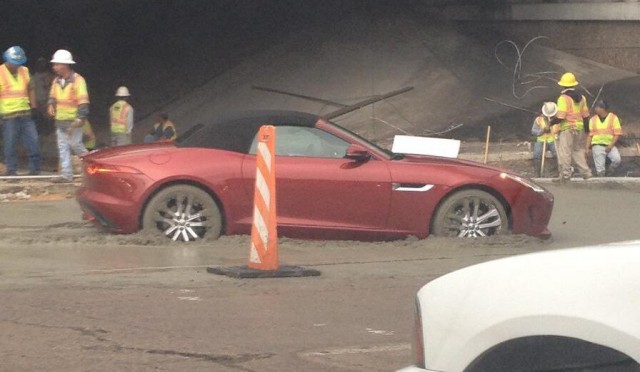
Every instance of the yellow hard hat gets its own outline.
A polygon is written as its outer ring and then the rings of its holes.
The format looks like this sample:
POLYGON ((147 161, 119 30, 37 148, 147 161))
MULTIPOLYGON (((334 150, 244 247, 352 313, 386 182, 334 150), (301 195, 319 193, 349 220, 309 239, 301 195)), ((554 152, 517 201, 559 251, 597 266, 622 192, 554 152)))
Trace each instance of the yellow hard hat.
POLYGON ((575 75, 572 73, 568 72, 564 74, 563 74, 559 82, 558 83, 559 86, 566 87, 574 87, 580 84, 577 82, 575 75))

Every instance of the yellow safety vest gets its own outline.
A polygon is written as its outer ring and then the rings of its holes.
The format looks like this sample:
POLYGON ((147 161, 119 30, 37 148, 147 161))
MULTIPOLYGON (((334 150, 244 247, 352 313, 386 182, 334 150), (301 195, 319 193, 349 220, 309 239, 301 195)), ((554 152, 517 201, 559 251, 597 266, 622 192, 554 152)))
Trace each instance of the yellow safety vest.
POLYGON ((562 119, 560 123, 560 131, 563 131, 571 129, 582 131, 584 128, 583 118, 588 117, 588 109, 586 100, 583 95, 579 103, 574 102, 572 98, 566 94, 562 94, 559 98, 557 103, 558 109, 558 118, 562 119))
MULTIPOLYGON (((555 142, 556 138, 556 133, 554 133, 555 126, 552 126, 552 131, 549 133, 544 133, 541 135, 537 137, 537 142, 544 142, 551 143, 555 142)), ((547 126, 547 122, 543 116, 538 116, 536 119, 536 123, 540 128, 544 130, 547 126)))
POLYGON ((82 142, 84 142, 84 146, 88 149, 94 149, 96 146, 96 141, 95 134, 92 138, 90 135, 93 131, 90 123, 87 119, 82 127, 83 131, 83 137, 87 139, 82 142))
POLYGON ((110 109, 111 131, 113 133, 127 133, 127 118, 129 111, 132 107, 127 102, 123 100, 119 100, 112 105, 110 109))
POLYGON ((77 116, 78 106, 82 104, 89 104, 89 98, 86 83, 83 77, 77 73, 73 72, 70 78, 66 83, 64 89, 61 85, 58 78, 53 82, 51 90, 50 97, 54 99, 56 103, 56 114, 55 119, 59 121, 70 121, 75 120, 77 116))
POLYGON ((621 125, 618 116, 610 112, 605 119, 604 122, 600 120, 599 116, 595 115, 591 118, 589 123, 591 140, 591 145, 601 145, 608 146, 612 144, 614 136, 622 135, 621 125))
POLYGON ((167 120, 162 127, 163 131, 168 127, 172 128, 174 133, 174 134, 171 138, 167 139, 164 140, 169 141, 175 141, 175 140, 177 137, 177 131, 174 125, 171 121, 167 120))
POLYGON ((0 67, 0 115, 4 115, 31 110, 28 87, 30 80, 29 71, 27 67, 21 66, 17 67, 17 75, 15 76, 11 73, 5 64, 1 64, 0 67))

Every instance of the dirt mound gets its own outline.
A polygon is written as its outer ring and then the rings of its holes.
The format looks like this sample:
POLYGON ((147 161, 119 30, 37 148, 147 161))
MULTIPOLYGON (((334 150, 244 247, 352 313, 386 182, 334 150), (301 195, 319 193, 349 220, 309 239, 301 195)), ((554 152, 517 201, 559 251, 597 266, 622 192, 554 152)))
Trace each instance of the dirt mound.
POLYGON ((459 123, 465 125, 448 135, 457 138, 481 138, 488 124, 496 135, 507 139, 528 137, 531 120, 543 101, 556 99, 559 91, 556 81, 567 70, 574 71, 588 91, 587 95, 595 97, 602 85, 620 81, 628 81, 629 89, 633 89, 635 74, 546 47, 543 38, 533 43, 524 51, 499 42, 509 37, 486 24, 444 23, 418 11, 410 12, 406 8, 356 12, 330 25, 311 25, 273 45, 266 51, 256 54, 187 95, 165 107, 181 130, 200 122, 207 122, 222 111, 266 108, 298 110, 321 114, 336 110, 337 106, 251 89, 256 85, 289 91, 345 104, 350 104, 368 97, 408 86, 416 87, 412 91, 339 118, 338 122, 372 139, 387 139, 396 134, 428 135, 459 123))

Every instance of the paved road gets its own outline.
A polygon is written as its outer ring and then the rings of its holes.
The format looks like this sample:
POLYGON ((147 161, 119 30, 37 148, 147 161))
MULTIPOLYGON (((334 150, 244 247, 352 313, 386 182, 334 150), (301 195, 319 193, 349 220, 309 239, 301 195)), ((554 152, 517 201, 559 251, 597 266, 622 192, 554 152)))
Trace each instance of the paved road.
POLYGON ((640 200, 639 189, 608 186, 550 187, 556 196, 556 207, 551 224, 553 239, 543 242, 522 235, 472 241, 429 239, 386 243, 314 242, 280 239, 281 257, 284 263, 306 265, 323 271, 319 278, 236 280, 205 273, 208 266, 245 264, 249 245, 247 237, 225 237, 221 240, 181 246, 143 235, 118 236, 102 233, 82 223, 74 201, 0 204, 0 334, 0 371, 33 370, 64 371, 72 370, 265 371, 389 371, 410 363, 414 292, 427 281, 458 268, 496 258, 533 251, 640 238, 636 220, 640 200))

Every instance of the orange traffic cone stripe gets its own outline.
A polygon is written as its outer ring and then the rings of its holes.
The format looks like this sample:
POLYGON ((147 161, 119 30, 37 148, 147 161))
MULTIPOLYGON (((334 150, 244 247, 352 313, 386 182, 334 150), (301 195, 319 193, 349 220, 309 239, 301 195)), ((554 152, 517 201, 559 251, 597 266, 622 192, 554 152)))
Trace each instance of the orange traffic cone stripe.
POLYGON ((251 248, 248 267, 253 269, 264 270, 277 270, 279 267, 277 249, 276 200, 275 165, 275 127, 270 125, 261 126, 258 136, 258 142, 256 158, 256 176, 254 196, 254 212, 251 239, 251 248))

